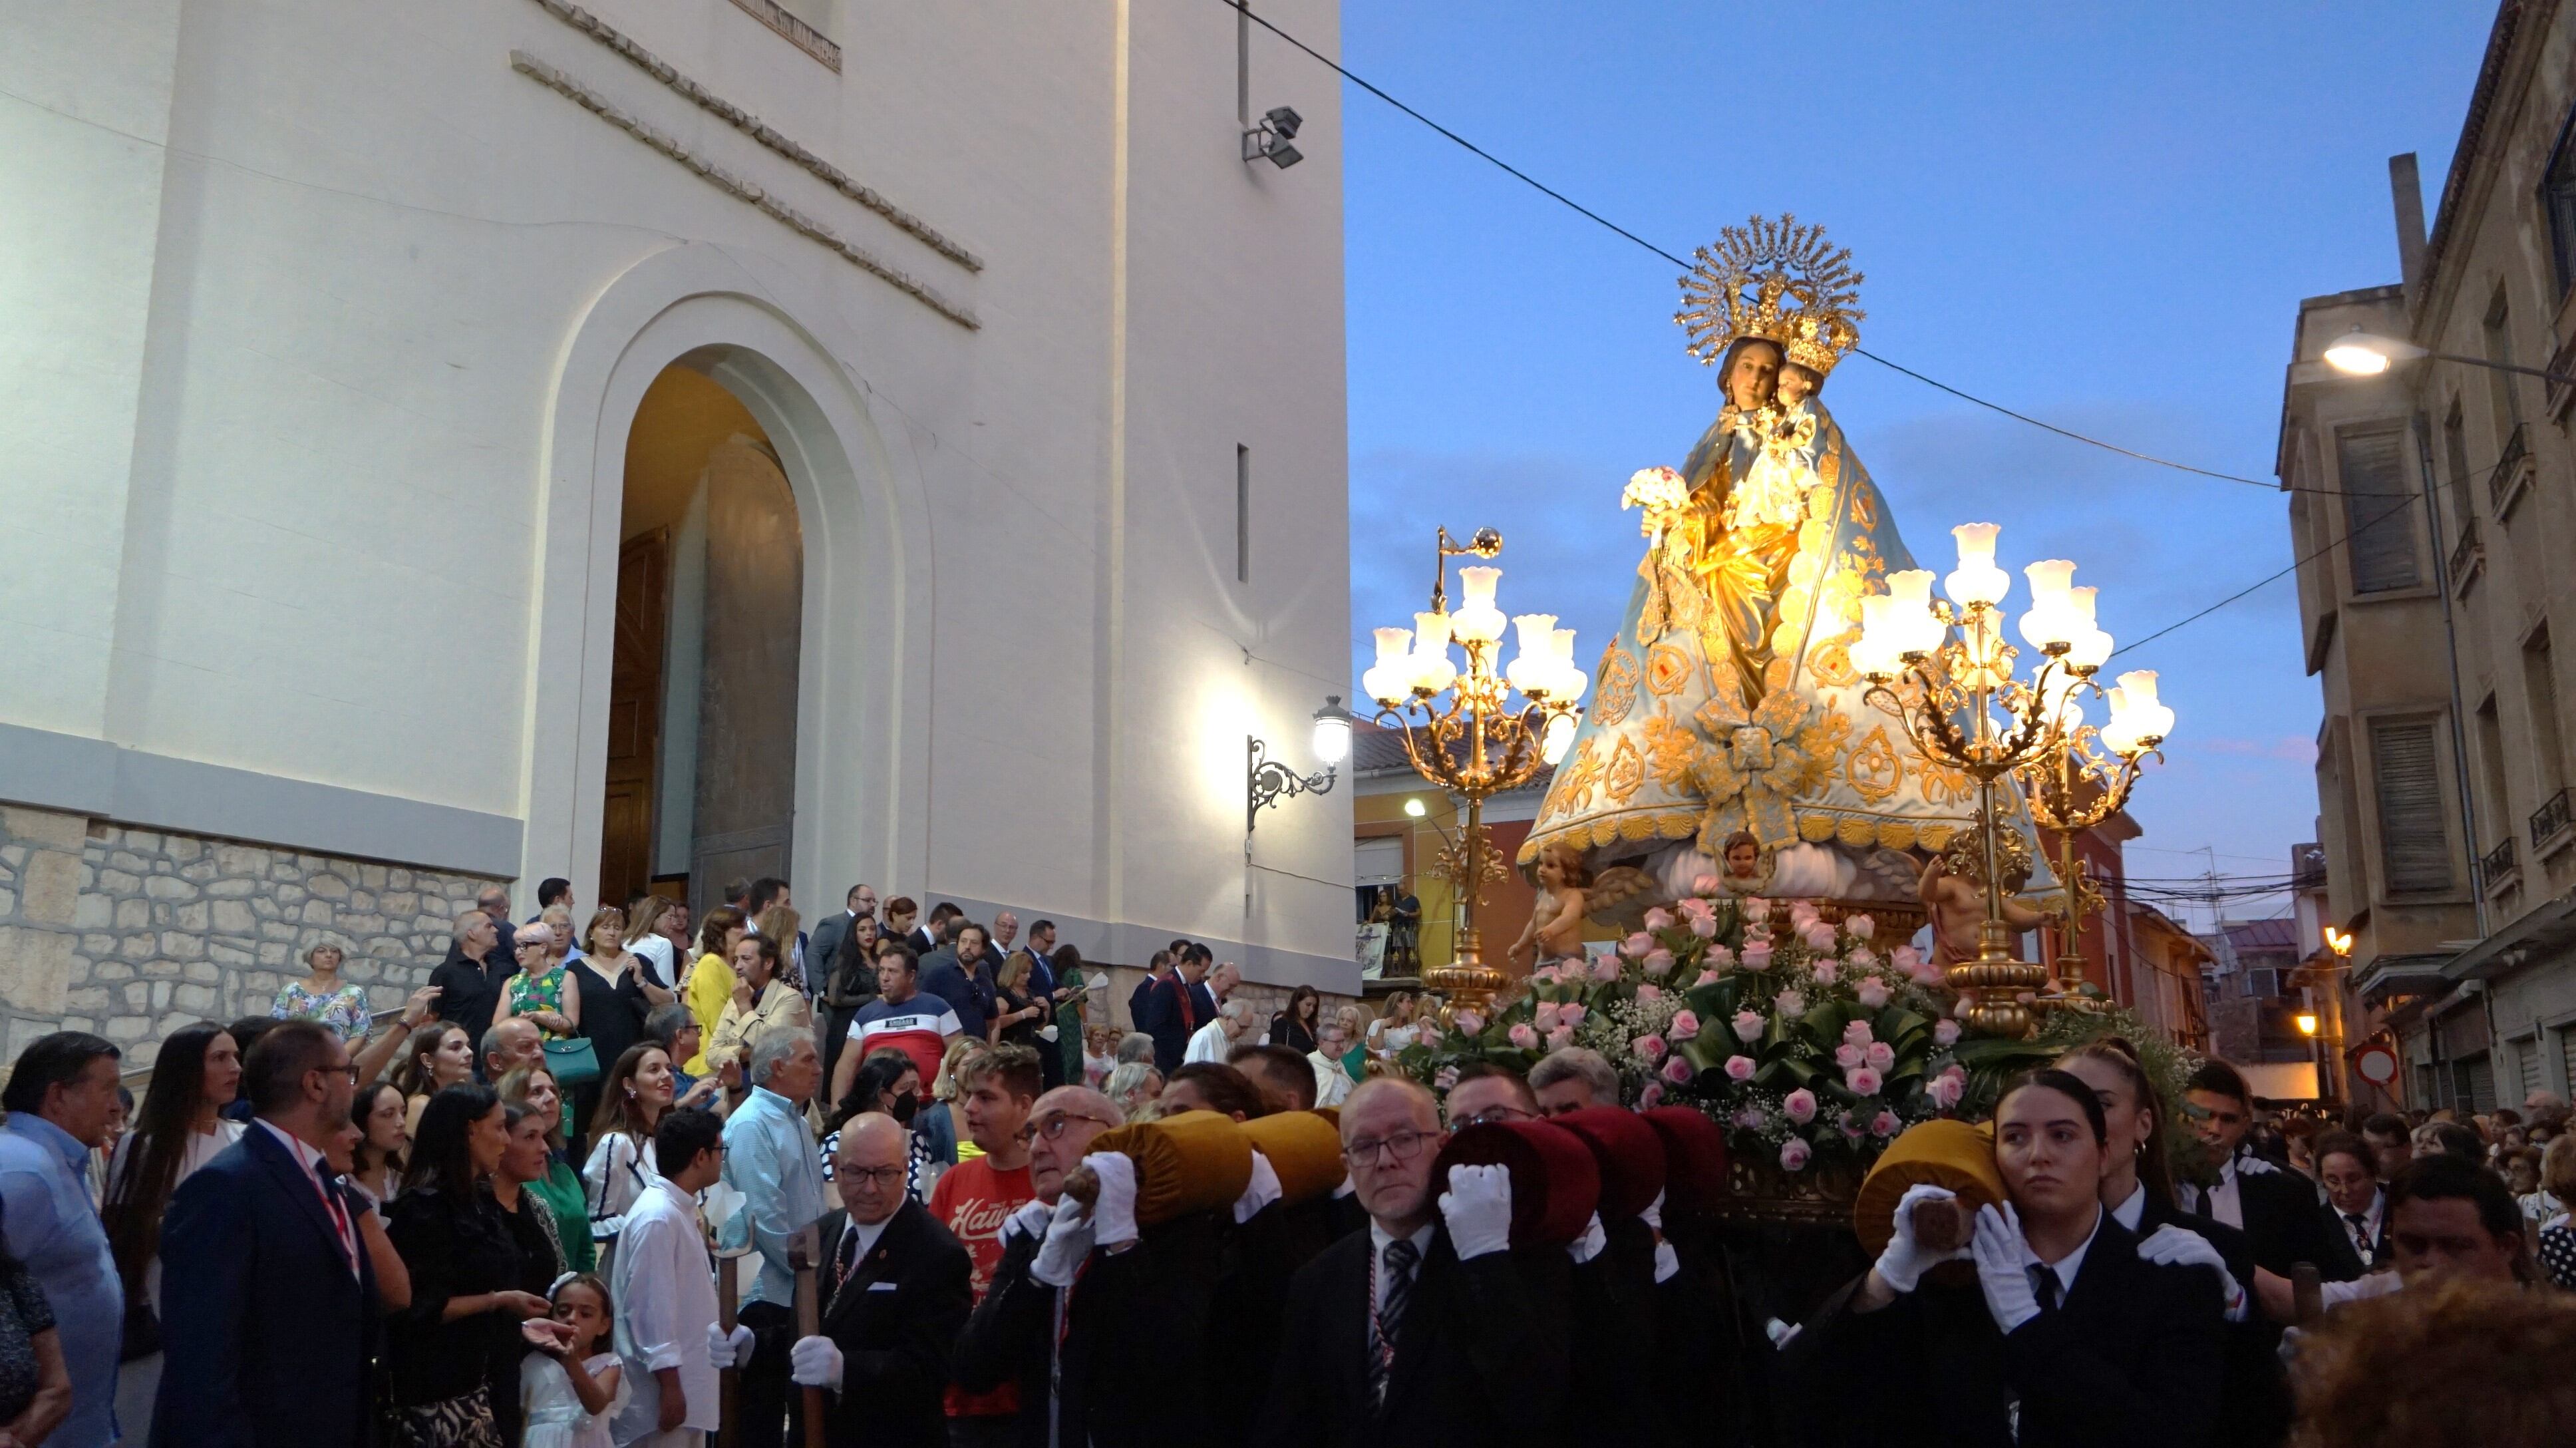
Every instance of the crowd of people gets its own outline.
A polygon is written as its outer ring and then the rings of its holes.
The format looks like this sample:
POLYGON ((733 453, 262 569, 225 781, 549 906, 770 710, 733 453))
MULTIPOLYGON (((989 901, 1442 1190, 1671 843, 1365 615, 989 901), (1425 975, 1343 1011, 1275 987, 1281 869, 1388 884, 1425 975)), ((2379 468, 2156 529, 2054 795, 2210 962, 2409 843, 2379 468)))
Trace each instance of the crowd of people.
MULTIPOLYGON (((1755 1320, 1722 1230, 1656 1193, 1610 1192, 1567 1246, 1523 1242, 1530 1187, 1490 1160, 1439 1164, 1456 1132, 1562 1133, 1606 1153, 1637 1127, 1608 1061, 1568 1046, 1523 1075, 1488 1063, 1429 1089, 1394 1067, 1428 1004, 1394 999, 1374 1019, 1301 986, 1265 1015, 1233 967, 1187 939, 1155 954, 1120 1033, 1099 1010, 1101 977, 1053 928, 853 890, 808 934, 783 880, 744 881, 701 920, 652 895, 574 923, 569 887, 549 880, 524 921, 496 889, 463 918, 430 984, 381 1022, 321 946, 264 1017, 182 1027, 161 1044, 141 1103, 124 1094, 117 1046, 73 1031, 29 1043, 0 1094, 0 1443, 600 1448, 703 1442, 858 1445, 1522 1444, 1637 1440, 2182 1445, 2441 1441, 2369 1344, 2486 1326, 2567 1343, 2576 1159, 2563 1103, 2537 1095, 2520 1111, 2329 1121, 2263 1113, 2233 1069, 2211 1061, 2169 1102, 2124 1042, 2099 1041, 2011 1084, 1990 1115, 2004 1199, 1976 1209, 1929 1184, 1904 1194, 1878 1259, 1796 1322, 1755 1320), (1243 1124, 1324 1109, 1339 1142, 1338 1189, 1291 1198, 1262 1156, 1239 1201, 1176 1217, 1140 1209, 1138 1167, 1092 1144, 1118 1126, 1203 1112, 1243 1124), (2175 1112, 2187 1113, 2215 1164, 2187 1181, 2164 1147, 2175 1112)), ((2490 1443, 2571 1441, 2576 1409, 2565 1373, 2496 1377, 2518 1396, 2479 1421, 2490 1443)))

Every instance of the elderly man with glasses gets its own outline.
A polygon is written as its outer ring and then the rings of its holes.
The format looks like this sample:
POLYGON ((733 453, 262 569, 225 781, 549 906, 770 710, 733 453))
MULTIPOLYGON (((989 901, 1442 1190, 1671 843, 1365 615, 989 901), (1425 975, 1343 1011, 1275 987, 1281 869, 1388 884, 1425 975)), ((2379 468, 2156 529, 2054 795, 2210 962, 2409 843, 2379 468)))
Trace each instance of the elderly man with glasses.
POLYGON ((1560 1315, 1544 1309, 1543 1286, 1529 1274, 1550 1270, 1545 1262, 1521 1263, 1509 1249, 1513 1187, 1504 1167, 1453 1165, 1439 1184, 1433 1170, 1445 1136, 1432 1093, 1406 1078, 1380 1078, 1362 1083, 1342 1106, 1339 1121, 1350 1185, 1369 1218, 1368 1230, 1344 1237, 1300 1270, 1292 1284, 1271 1396, 1253 1441, 1278 1448, 1369 1443, 1494 1448, 1559 1441, 1569 1351, 1560 1315))

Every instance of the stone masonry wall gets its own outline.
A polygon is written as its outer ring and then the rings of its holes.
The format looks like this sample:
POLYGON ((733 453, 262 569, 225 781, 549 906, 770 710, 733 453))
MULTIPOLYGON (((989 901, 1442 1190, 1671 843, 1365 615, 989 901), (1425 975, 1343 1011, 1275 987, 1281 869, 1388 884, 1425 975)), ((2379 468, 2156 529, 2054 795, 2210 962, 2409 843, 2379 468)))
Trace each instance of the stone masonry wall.
POLYGON ((128 1068, 149 1064, 160 1040, 187 1023, 267 1013, 281 983, 304 976, 303 951, 328 939, 344 948, 343 979, 365 986, 376 1010, 396 1009, 444 955, 454 917, 471 907, 486 878, 131 827, 54 811, 0 807, 0 1019, 6 1019, 5 1066, 33 1038, 62 1028, 99 1032, 126 1049, 128 1068))

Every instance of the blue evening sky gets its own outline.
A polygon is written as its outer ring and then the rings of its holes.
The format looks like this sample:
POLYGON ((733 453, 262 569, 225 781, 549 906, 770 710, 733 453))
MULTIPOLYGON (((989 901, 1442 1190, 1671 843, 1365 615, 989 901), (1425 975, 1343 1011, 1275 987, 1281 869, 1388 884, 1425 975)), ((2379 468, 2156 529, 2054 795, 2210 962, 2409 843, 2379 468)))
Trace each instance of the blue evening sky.
MULTIPOLYGON (((1342 56, 1351 69, 1558 189, 1679 255, 1755 211, 1823 222, 1865 270, 1863 346, 1997 402, 2125 445, 2243 476, 2271 479, 2283 376, 2298 299, 2398 279, 2386 158, 2417 152, 2432 208, 2495 9, 2490 0, 2234 5, 1785 5, 1772 10, 1645 2, 1346 4, 1342 56)), ((1672 266, 1531 191, 1358 90, 1345 87, 1354 678, 1377 625, 1408 623, 1426 593, 1432 527, 1501 529, 1504 609, 1562 614, 1590 668, 1626 599, 1641 540, 1617 496, 1633 469, 1676 463, 1716 411, 1713 375, 1682 353, 1672 266)), ((2290 563, 2284 495, 2147 466, 2041 433, 1854 357, 1825 393, 1919 558, 1946 571, 1953 523, 1998 521, 2008 568, 2051 555, 2076 559, 2114 636, 2137 639, 2290 563)), ((2288 579, 2113 663, 2158 669, 2180 721, 2166 767, 2138 788, 2132 876, 2196 874, 2206 845, 2230 874, 2284 874, 2290 845, 2314 837, 2317 686, 2302 672, 2294 591, 2288 579)), ((1256 54, 1256 105, 1318 83, 1313 64, 1268 41, 1256 54)))

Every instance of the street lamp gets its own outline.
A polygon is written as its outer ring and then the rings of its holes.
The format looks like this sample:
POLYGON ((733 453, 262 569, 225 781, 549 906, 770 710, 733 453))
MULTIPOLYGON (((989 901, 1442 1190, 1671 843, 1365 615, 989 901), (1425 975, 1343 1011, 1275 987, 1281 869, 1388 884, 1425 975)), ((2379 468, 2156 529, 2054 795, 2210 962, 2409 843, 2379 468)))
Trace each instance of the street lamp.
MULTIPOLYGON (((1460 545, 1443 528, 1438 531, 1430 611, 1415 614, 1415 629, 1377 628, 1377 663, 1363 674, 1362 687, 1381 708, 1376 721, 1398 731, 1415 771, 1467 804, 1465 825, 1441 855, 1441 872, 1458 891, 1461 919, 1452 964, 1423 973, 1426 986, 1446 996, 1453 1007, 1484 1008, 1509 981, 1504 972, 1483 962, 1477 910, 1485 884, 1503 878, 1503 861, 1489 845, 1481 811, 1486 798, 1521 787, 1562 756, 1590 680, 1573 661, 1574 630, 1557 628, 1554 615, 1528 614, 1507 618, 1495 602, 1501 569, 1480 563, 1460 567, 1462 603, 1452 612, 1445 588, 1449 558, 1467 555, 1486 561, 1500 554, 1502 537, 1485 528, 1460 545), (1501 658, 1505 631, 1516 631, 1518 652, 1506 667, 1501 658), (1464 666, 1449 651, 1456 643, 1464 666)), ((1406 814, 1420 817, 1414 801, 1407 801, 1406 814)))
POLYGON ((1259 737, 1248 735, 1247 836, 1254 830, 1260 809, 1301 793, 1327 794, 1337 779, 1338 766, 1348 756, 1353 716, 1342 705, 1340 695, 1328 695, 1325 705, 1312 715, 1311 747, 1324 768, 1304 777, 1283 763, 1266 758, 1267 746, 1259 737))
POLYGON ((2048 971, 2015 958, 2002 898, 2005 823, 1998 812, 1996 780, 2017 772, 2032 786, 2033 814, 2065 836, 2070 940, 2082 905, 2070 834, 2105 798, 2125 802, 2141 763, 2171 732, 2175 715, 2157 699, 2154 671, 2132 671, 2108 692, 2109 720, 2097 730, 2083 722, 2083 696, 2106 694, 2093 679, 2112 651, 2112 639, 2093 622, 2093 590, 2072 588, 2073 563, 2050 559, 2025 568, 2034 598, 2017 624, 2022 637, 2043 657, 2026 682, 2013 676, 2018 651, 2004 639, 2004 604, 2011 577, 1994 562, 1999 526, 1974 522, 1955 527, 1959 565, 1943 582, 1947 599, 1933 599, 1928 569, 1890 573, 1887 592, 1861 598, 1862 638, 1852 650, 1853 663, 1869 682, 1864 698, 1898 721, 1925 760, 1976 779, 1986 908, 1976 959, 1950 967, 1946 979, 1969 1003, 1967 1024, 1982 1032, 2014 1039, 2028 1035, 2036 1022, 2023 998, 2043 988, 2048 971), (2091 747, 2097 743, 2117 759, 2105 759, 2091 747))
POLYGON ((2314 1011, 2300 1011, 2294 1017, 2295 1023, 2301 1034, 2312 1037, 2316 1035, 2319 1024, 2319 1017, 2314 1011))
POLYGON ((2554 383, 2576 385, 2576 376, 2464 355, 2432 351, 2415 344, 2370 333, 2356 326, 2323 349, 2323 360, 2337 370, 2351 376, 2377 376, 2385 373, 2396 363, 2426 358, 2538 377, 2554 383))

